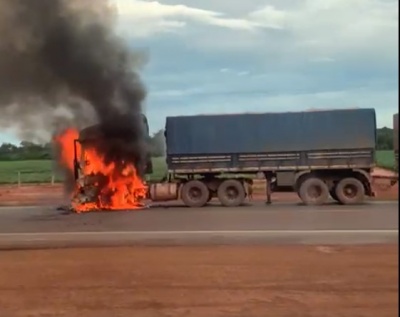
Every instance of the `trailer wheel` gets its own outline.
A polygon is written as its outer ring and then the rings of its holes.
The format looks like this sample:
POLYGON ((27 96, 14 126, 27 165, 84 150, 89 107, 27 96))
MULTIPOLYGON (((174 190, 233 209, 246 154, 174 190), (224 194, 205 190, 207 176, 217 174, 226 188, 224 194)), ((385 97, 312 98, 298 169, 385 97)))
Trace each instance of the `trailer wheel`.
POLYGON ((307 179, 301 183, 299 191, 299 195, 302 201, 307 205, 320 205, 325 204, 329 197, 329 189, 325 182, 319 178, 312 177, 307 179))
POLYGON ((181 192, 181 198, 185 205, 189 207, 201 207, 206 204, 208 200, 210 195, 209 190, 206 185, 202 182, 197 180, 191 180, 183 185, 181 192))
POLYGON ((217 194, 218 198, 222 205, 229 207, 235 207, 240 205, 244 202, 246 195, 244 187, 242 183, 238 180, 230 179, 231 180, 226 180, 218 187, 217 194))
POLYGON ((336 196, 338 197, 338 201, 342 204, 348 205, 349 204, 359 204, 363 202, 365 195, 365 191, 364 186, 361 181, 355 178, 344 178, 337 184, 336 189, 336 196))

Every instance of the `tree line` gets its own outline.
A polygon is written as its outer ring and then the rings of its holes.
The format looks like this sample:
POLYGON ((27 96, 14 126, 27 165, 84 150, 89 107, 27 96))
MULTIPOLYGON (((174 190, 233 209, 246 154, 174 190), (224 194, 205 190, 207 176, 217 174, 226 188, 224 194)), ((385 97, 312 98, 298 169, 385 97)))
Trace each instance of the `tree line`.
MULTIPOLYGON (((53 149, 51 143, 43 144, 36 144, 31 142, 23 141, 18 145, 7 143, 3 143, 0 147, 0 161, 36 160, 50 160, 53 156, 53 149)), ((149 151, 150 151, 152 157, 160 157, 165 155, 166 145, 165 147, 164 130, 160 130, 151 136, 150 136, 148 140, 149 151)), ((393 150, 393 129, 383 127, 385 128, 377 129, 377 150, 393 150)))

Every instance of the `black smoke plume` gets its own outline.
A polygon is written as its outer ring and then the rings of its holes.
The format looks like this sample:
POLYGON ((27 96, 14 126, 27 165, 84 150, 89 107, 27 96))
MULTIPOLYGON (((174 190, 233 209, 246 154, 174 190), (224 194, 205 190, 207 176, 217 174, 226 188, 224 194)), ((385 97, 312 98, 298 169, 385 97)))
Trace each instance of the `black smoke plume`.
POLYGON ((0 43, 0 123, 2 127, 15 127, 21 138, 34 141, 42 141, 66 126, 75 126, 79 128, 96 123, 105 140, 113 140, 100 142, 99 147, 106 159, 133 163, 142 171, 145 164, 144 135, 142 128, 141 107, 146 94, 145 89, 136 71, 144 62, 143 55, 132 52, 122 40, 116 35, 115 28, 117 14, 108 0, 0 0, 0 33, 2 37, 0 43))

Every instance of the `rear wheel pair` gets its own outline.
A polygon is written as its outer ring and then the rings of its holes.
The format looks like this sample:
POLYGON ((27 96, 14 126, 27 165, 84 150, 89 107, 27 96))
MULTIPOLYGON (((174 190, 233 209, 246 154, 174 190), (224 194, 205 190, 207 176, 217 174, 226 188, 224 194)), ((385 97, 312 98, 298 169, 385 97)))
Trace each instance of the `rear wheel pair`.
MULTIPOLYGON (((201 207, 211 200, 212 195, 209 189, 205 183, 201 181, 197 180, 193 180, 184 184, 181 191, 181 199, 187 206, 192 207, 201 207)), ((219 186, 217 190, 217 196, 220 201, 224 206, 233 207, 238 206, 242 204, 245 198, 245 190, 242 183, 237 180, 224 180, 219 186)))
POLYGON ((340 180, 330 191, 327 184, 321 179, 312 177, 305 180, 300 186, 298 193, 303 202, 308 205, 321 205, 327 202, 330 195, 335 200, 343 204, 359 204, 364 200, 365 190, 362 182, 355 178, 345 178, 340 180))

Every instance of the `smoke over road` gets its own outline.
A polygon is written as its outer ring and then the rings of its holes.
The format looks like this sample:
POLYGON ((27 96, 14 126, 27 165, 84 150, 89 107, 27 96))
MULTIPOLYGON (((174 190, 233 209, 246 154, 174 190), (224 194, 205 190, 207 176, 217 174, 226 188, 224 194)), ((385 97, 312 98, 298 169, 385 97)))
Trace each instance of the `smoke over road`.
POLYGON ((143 64, 145 58, 140 54, 131 52, 120 38, 115 34, 116 12, 107 0, 0 0, 0 33, 2 37, 0 44, 0 128, 15 127, 21 139, 35 141, 48 141, 51 136, 62 128, 74 126, 80 128, 89 124, 98 123, 104 136, 118 139, 118 142, 103 142, 100 146, 106 160, 123 160, 141 167, 144 163, 144 138, 141 127, 141 105, 147 93, 135 70, 143 64))

